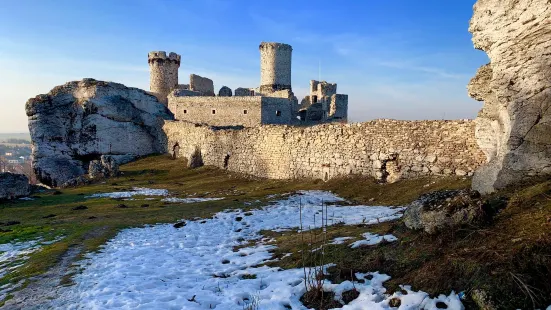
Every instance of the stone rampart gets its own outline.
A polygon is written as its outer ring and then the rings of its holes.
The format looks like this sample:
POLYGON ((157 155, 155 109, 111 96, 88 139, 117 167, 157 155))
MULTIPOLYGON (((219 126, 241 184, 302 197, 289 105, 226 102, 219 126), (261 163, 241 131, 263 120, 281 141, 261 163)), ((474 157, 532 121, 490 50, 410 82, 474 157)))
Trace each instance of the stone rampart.
POLYGON ((327 124, 308 127, 280 126, 263 126, 241 129, 220 129, 178 121, 169 121, 165 123, 164 130, 169 140, 168 148, 178 142, 180 146, 180 156, 189 157, 199 150, 204 163, 233 171, 264 177, 277 179, 310 178, 328 179, 338 176, 353 174, 372 176, 382 181, 390 182, 403 178, 412 178, 431 175, 471 175, 485 160, 485 155, 479 150, 474 136, 475 124, 470 120, 448 121, 416 121, 377 120, 369 122, 354 124, 327 124))
POLYGON ((190 90, 199 92, 205 95, 206 96, 214 96, 215 94, 214 92, 213 81, 210 79, 193 74, 191 74, 190 77, 190 90))

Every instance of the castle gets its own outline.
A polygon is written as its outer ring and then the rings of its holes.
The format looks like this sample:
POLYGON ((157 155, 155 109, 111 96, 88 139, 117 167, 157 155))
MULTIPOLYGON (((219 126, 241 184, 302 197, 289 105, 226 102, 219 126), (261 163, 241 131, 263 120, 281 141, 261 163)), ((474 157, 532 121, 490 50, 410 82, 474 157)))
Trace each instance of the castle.
POLYGON ((369 175, 382 182, 393 182, 397 180, 433 175, 472 175, 475 169, 484 162, 484 154, 479 150, 474 135, 475 125, 474 121, 411 121, 379 120, 357 124, 347 123, 348 95, 337 94, 337 84, 314 80, 310 81, 310 93, 299 102, 292 90, 291 77, 292 47, 287 44, 262 42, 260 46, 260 85, 254 88, 240 87, 233 91, 225 86, 215 94, 212 80, 191 73, 189 84, 178 84, 178 69, 182 58, 176 53, 154 52, 148 53, 151 76, 150 93, 156 96, 174 115, 175 120, 165 120, 163 130, 167 137, 167 152, 172 152, 175 145, 180 145, 177 156, 187 158, 188 166, 210 165, 245 174, 277 179, 316 178, 324 180, 352 174, 369 175))
POLYGON ((237 126, 252 127, 271 124, 282 125, 312 125, 333 122, 347 123, 348 96, 343 94, 337 94, 337 84, 314 80, 310 81, 310 94, 299 103, 292 90, 291 71, 292 47, 288 44, 268 42, 262 42, 259 47, 260 53, 260 86, 255 88, 238 88, 232 93, 231 89, 224 86, 215 94, 212 80, 191 73, 189 84, 179 84, 178 75, 181 60, 181 56, 172 52, 167 56, 166 52, 160 51, 149 52, 148 61, 150 68, 150 93, 156 96, 160 102, 167 106, 177 120, 216 126, 237 126))

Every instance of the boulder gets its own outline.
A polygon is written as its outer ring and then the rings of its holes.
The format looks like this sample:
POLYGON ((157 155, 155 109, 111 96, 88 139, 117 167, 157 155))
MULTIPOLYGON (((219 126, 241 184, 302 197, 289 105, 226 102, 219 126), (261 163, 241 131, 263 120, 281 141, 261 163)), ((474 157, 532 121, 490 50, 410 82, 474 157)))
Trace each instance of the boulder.
POLYGON ((551 18, 551 4, 546 0, 478 0, 474 6, 474 12, 469 28, 475 48, 482 50, 489 56, 490 63, 480 68, 468 86, 469 95, 476 100, 484 101, 484 106, 477 116, 475 133, 478 144, 487 157, 487 163, 478 169, 473 176, 472 188, 482 193, 489 193, 533 176, 546 176, 551 175, 551 78, 551 29, 548 22, 551 18))
POLYGON ((91 179, 98 178, 104 178, 115 177, 119 175, 119 165, 132 161, 135 157, 128 155, 124 156, 106 155, 102 155, 99 160, 95 160, 91 161, 89 165, 88 174, 91 179))
POLYGON ((0 173, 0 200, 7 200, 27 196, 31 194, 31 185, 29 184, 29 180, 25 175, 17 174, 7 172, 5 173, 0 173))
POLYGON ((231 97, 232 95, 232 90, 228 87, 223 85, 219 91, 218 96, 225 97, 231 97))
POLYGON ((491 219, 496 212, 506 206, 506 201, 500 198, 495 198, 491 200, 486 200, 482 198, 478 192, 470 190, 443 190, 422 195, 415 201, 407 206, 403 219, 405 225, 410 229, 423 230, 429 234, 433 234, 442 230, 468 224, 476 225, 486 222, 491 219))
POLYGON ((163 153, 166 149, 167 138, 162 129, 165 120, 173 120, 173 115, 155 97, 140 89, 127 87, 122 84, 84 79, 55 87, 48 93, 28 100, 26 107, 33 147, 33 166, 38 180, 45 185, 56 187, 87 174, 92 161, 100 161, 104 168, 115 162, 119 165, 141 156, 159 153, 163 153), (102 158, 103 154, 111 156, 102 158))

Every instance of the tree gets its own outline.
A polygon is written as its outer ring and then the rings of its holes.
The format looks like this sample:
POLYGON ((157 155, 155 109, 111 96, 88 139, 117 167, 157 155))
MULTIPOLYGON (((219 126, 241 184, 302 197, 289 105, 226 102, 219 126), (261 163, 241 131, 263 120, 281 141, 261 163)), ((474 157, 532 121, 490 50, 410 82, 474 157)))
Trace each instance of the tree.
POLYGON ((0 156, 0 172, 7 172, 7 165, 8 163, 4 156, 0 156))

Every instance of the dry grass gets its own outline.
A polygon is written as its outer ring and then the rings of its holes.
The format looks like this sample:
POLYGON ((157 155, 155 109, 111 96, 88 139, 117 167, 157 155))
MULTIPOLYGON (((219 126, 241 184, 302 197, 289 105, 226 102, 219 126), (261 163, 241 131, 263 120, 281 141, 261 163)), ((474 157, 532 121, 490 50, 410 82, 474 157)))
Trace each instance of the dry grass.
MULTIPOLYGON (((354 279, 349 275, 358 272, 380 271, 393 276, 385 285, 392 291, 400 289, 399 284, 412 284, 414 289, 426 291, 434 296, 453 290, 457 292, 464 291, 468 295, 474 289, 481 289, 487 292, 499 309, 519 309, 546 308, 551 302, 551 180, 539 183, 527 184, 515 189, 508 189, 494 195, 509 197, 508 206, 497 215, 492 222, 481 226, 467 226, 432 236, 405 228, 401 221, 365 226, 337 226, 330 229, 327 238, 330 239, 347 236, 358 237, 365 232, 384 234, 392 233, 398 238, 398 242, 384 243, 370 247, 352 249, 345 245, 331 245, 327 248, 325 260, 337 264, 331 271, 330 280, 336 282, 354 279)), ((275 238, 278 248, 275 252, 276 256, 282 257, 284 253, 294 253, 273 264, 285 268, 300 267, 301 258, 297 251, 301 246, 296 232, 285 233, 270 233, 275 238)), ((465 302, 467 309, 477 309, 469 298, 465 302)))

